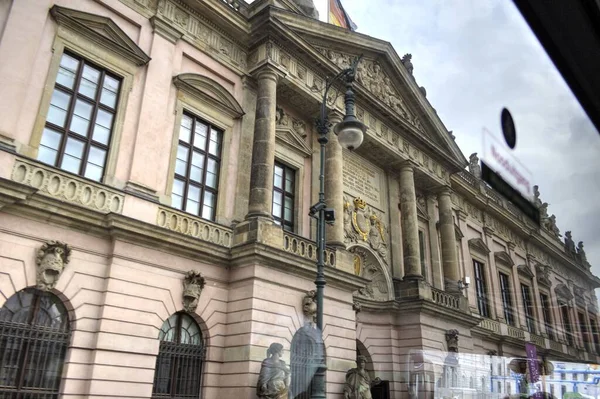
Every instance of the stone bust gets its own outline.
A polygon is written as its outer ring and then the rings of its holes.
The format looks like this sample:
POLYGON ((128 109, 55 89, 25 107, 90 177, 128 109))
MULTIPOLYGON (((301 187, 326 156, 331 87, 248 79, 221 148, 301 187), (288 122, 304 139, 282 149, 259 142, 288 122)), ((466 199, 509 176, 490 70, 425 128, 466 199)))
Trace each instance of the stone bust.
POLYGON ((302 309, 304 316, 305 320, 305 324, 315 325, 316 321, 317 306, 315 298, 316 298, 316 292, 313 290, 307 292, 302 301, 302 309))
POLYGON ((446 337, 448 352, 453 352, 457 353, 459 348, 458 347, 458 341, 459 331, 455 329, 452 329, 447 331, 445 335, 446 337))
POLYGON ((70 262, 71 248, 69 245, 59 241, 48 241, 42 245, 37 254, 36 259, 37 272, 36 277, 37 288, 44 291, 48 291, 52 289, 56 286, 57 282, 65 267, 70 262))
POLYGON ((187 272, 184 278, 183 285, 183 307, 186 312, 192 313, 196 310, 201 293, 205 284, 205 280, 202 274, 196 270, 192 270, 187 272))

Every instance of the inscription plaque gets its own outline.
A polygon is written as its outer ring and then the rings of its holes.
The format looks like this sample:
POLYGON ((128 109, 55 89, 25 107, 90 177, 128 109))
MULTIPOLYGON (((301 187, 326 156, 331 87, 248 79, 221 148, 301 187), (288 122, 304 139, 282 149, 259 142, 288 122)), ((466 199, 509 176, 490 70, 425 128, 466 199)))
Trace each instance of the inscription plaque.
POLYGON ((355 197, 360 197, 365 200, 371 205, 381 210, 383 209, 382 194, 381 190, 382 186, 383 171, 350 151, 343 150, 343 177, 344 191, 355 197))

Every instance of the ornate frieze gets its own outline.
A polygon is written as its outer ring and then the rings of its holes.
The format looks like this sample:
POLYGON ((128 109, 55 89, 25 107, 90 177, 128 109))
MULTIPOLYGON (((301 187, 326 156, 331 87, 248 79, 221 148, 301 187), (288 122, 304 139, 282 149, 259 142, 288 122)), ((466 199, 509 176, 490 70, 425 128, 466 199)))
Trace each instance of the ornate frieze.
POLYGON ((218 245, 225 247, 231 247, 232 233, 231 229, 208 222, 198 217, 194 217, 193 215, 175 211, 167 208, 159 207, 157 218, 157 225, 168 230, 174 231, 218 245))
POLYGON ((388 233, 387 228, 382 220, 382 214, 368 205, 367 202, 359 197, 353 199, 351 204, 349 196, 344 196, 344 221, 345 243, 366 243, 387 265, 388 261, 388 245, 387 241, 388 233))
POLYGON ((124 201, 124 195, 103 185, 94 183, 78 177, 32 161, 17 159, 14 165, 12 175, 12 180, 17 182, 39 190, 38 192, 46 196, 54 198, 58 200, 92 209, 104 213, 121 213, 124 201))
POLYGON ((69 245, 59 241, 48 241, 41 246, 37 253, 36 260, 37 271, 36 276, 36 280, 37 288, 44 291, 49 291, 55 287, 65 267, 70 262, 71 249, 69 245))
POLYGON ((187 312, 191 313, 195 312, 197 307, 200 296, 205 285, 205 279, 202 274, 198 271, 194 270, 189 270, 186 274, 183 281, 183 299, 182 301, 183 305, 183 309, 187 312))

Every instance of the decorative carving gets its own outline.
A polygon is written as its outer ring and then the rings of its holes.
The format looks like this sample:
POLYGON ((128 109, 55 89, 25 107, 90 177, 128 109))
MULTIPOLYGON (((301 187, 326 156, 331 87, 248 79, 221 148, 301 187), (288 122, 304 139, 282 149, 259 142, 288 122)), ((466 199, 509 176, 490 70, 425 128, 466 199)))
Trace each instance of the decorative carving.
POLYGON ((539 186, 538 185, 534 185, 533 188, 534 197, 534 201, 533 202, 535 207, 539 208, 542 206, 542 202, 540 198, 539 186))
POLYGON ((276 126, 284 126, 286 127, 290 125, 290 119, 288 115, 284 112, 283 108, 282 108, 278 106, 276 108, 276 126))
POLYGON ((445 336, 447 344, 448 352, 458 353, 459 351, 458 340, 459 335, 459 331, 455 329, 451 329, 446 332, 445 336))
POLYGON ((256 394, 259 398, 270 399, 288 399, 288 393, 291 380, 291 373, 289 368, 281 358, 283 354, 283 345, 276 343, 272 343, 267 350, 267 358, 263 360, 257 384, 256 394))
POLYGON ((553 213, 549 218, 545 220, 544 227, 553 235, 559 239, 561 235, 559 230, 556 224, 556 217, 553 213))
POLYGON ((552 283, 550 279, 550 273, 551 269, 549 265, 536 264, 535 269, 536 267, 536 275, 538 283, 546 286, 549 287, 553 284, 552 283))
POLYGON ((577 255, 579 259, 580 262, 589 267, 590 266, 587 260, 587 257, 585 252, 584 249, 583 241, 579 241, 578 245, 577 246, 577 255))
POLYGON ((186 213, 180 212, 170 209, 159 207, 157 218, 157 225, 160 227, 209 242, 224 247, 230 247, 232 239, 232 230, 226 227, 214 224, 198 217, 186 213))
POLYGON ((411 60, 412 60, 412 54, 408 53, 401 58, 402 63, 409 74, 412 76, 413 74, 414 67, 411 60))
POLYGON ((308 325, 314 326, 316 322, 317 307, 316 300, 316 292, 313 290, 307 292, 302 301, 302 309, 305 319, 305 324, 310 324, 308 325))
POLYGON ((361 311, 362 307, 361 303, 357 301, 354 301, 353 304, 353 311, 354 309, 355 313, 359 313, 361 311))
POLYGON ((371 399, 371 387, 380 383, 381 381, 378 377, 372 380, 366 368, 367 360, 365 356, 359 355, 356 359, 357 367, 349 370, 346 374, 344 389, 344 399, 371 399))
POLYGON ((353 199, 354 206, 350 205, 348 198, 344 198, 344 220, 345 242, 358 242, 363 241, 368 243, 373 250, 377 252, 387 265, 388 255, 386 239, 387 233, 386 227, 375 210, 368 206, 365 200, 359 197, 353 199))
POLYGON ((37 288, 44 291, 49 291, 55 287, 65 267, 70 262, 71 248, 69 245, 59 241, 48 241, 41 246, 37 253, 36 260, 37 269, 36 278, 37 288))
POLYGON ((487 255, 487 254, 491 253, 489 248, 481 238, 474 238, 468 240, 468 244, 471 249, 477 250, 487 255))
POLYGON ((574 256, 576 255, 576 251, 575 244, 572 238, 572 234, 571 231, 566 231, 564 240, 565 246, 565 252, 569 255, 574 256))
POLYGON ((198 271, 194 270, 189 270, 186 274, 183 281, 183 308, 186 312, 190 313, 194 313, 197 307, 200 296, 203 289, 205 285, 205 279, 202 274, 198 271))
POLYGON ((17 159, 15 162, 12 175, 12 180, 34 188, 39 189, 38 193, 54 198, 61 201, 93 209, 102 213, 121 213, 124 201, 124 195, 103 185, 94 183, 75 176, 70 175, 32 161, 17 159))
POLYGON ((388 282, 383 268, 372 254, 359 246, 355 246, 349 250, 359 259, 360 265, 360 276, 372 281, 366 285, 366 286, 358 290, 357 295, 380 301, 385 301, 389 299, 389 293, 388 282))
POLYGON ((481 168, 479 164, 479 158, 477 157, 477 153, 472 153, 469 158, 469 172, 478 178, 481 178, 481 168))
POLYGON ((302 138, 306 138, 306 124, 301 120, 290 117, 281 107, 277 106, 276 109, 276 127, 285 127, 291 129, 302 138))

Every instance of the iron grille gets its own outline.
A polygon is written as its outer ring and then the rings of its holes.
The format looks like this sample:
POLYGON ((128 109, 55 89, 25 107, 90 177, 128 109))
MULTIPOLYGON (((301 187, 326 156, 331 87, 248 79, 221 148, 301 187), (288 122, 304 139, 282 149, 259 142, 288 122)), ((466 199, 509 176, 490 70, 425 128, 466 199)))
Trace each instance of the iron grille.
POLYGON ((292 341, 290 366, 291 370, 291 390, 293 399, 310 399, 312 395, 313 385, 313 378, 319 367, 324 363, 325 353, 323 344, 318 329, 309 326, 305 326, 297 331, 292 341))

